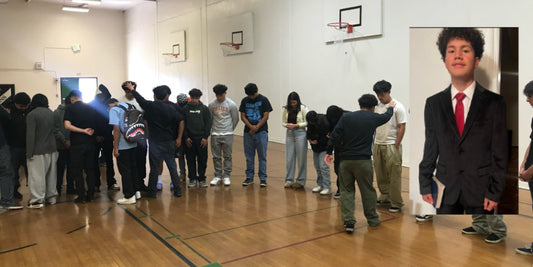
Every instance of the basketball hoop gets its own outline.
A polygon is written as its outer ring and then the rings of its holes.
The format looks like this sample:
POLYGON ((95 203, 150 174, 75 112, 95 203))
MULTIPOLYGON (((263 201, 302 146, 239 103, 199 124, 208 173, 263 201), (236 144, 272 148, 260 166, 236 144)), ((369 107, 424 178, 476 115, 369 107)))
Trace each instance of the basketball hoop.
POLYGON ((350 23, 344 22, 334 22, 326 24, 328 27, 332 27, 340 31, 344 31, 344 29, 346 29, 346 33, 353 33, 353 27, 350 23))
POLYGON ((239 49, 240 46, 241 45, 230 42, 221 42, 220 45, 221 48, 224 56, 227 56, 233 54, 233 52, 234 52, 239 49))

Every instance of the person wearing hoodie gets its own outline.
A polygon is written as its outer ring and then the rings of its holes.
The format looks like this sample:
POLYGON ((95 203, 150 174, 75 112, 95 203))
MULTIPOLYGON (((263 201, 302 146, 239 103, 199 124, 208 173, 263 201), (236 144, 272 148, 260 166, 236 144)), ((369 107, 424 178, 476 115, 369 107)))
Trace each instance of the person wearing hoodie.
POLYGON ((207 106, 206 106, 199 100, 203 93, 198 89, 194 88, 189 91, 189 94, 191 101, 185 106, 186 120, 186 124, 184 134, 185 142, 186 148, 185 146, 189 176, 189 188, 197 187, 197 183, 201 187, 207 187, 205 174, 207 165, 207 158, 208 154, 207 147, 207 139, 210 134, 212 122, 211 114, 207 106))
POLYGON ((53 112, 48 107, 48 100, 46 96, 42 94, 37 94, 33 96, 30 106, 32 110, 28 113, 26 121, 27 122, 26 135, 26 151, 30 197, 28 208, 42 208, 46 200, 46 204, 55 204, 57 195, 57 173, 56 162, 58 157, 58 153, 56 147, 56 141, 57 131, 55 125, 53 112))
POLYGON ((65 129, 63 121, 66 108, 70 103, 70 97, 66 97, 63 104, 60 104, 54 112, 54 121, 57 133, 56 138, 56 146, 58 151, 57 168, 57 189, 58 195, 61 194, 65 169, 66 169, 67 194, 75 194, 74 180, 71 174, 69 165, 70 131, 65 129))

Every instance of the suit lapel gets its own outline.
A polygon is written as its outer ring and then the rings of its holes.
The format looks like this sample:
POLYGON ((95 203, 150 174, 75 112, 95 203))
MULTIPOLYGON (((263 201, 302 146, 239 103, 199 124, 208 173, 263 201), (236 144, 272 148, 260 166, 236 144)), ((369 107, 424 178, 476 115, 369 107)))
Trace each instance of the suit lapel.
POLYGON ((483 103, 485 98, 483 92, 486 90, 477 83, 476 82, 476 86, 467 117, 463 131, 463 136, 462 134, 461 139, 462 141, 466 135, 467 137, 469 130, 470 130, 480 111, 483 105, 481 104, 483 103))
POLYGON ((453 110, 451 94, 451 86, 448 87, 448 88, 444 90, 440 96, 441 100, 440 98, 441 107, 446 118, 447 127, 451 129, 453 129, 454 136, 458 139, 460 138, 455 118, 455 115, 453 110))

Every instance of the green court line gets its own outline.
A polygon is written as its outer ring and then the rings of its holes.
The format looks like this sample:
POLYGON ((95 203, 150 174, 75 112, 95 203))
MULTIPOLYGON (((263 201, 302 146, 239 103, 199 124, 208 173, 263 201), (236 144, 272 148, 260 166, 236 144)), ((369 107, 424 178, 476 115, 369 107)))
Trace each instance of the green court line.
POLYGON ((207 262, 208 263, 212 263, 209 260, 197 251, 188 244, 185 241, 178 237, 177 239, 186 246, 192 251, 207 262))
POLYGON ((336 206, 332 206, 328 207, 304 212, 285 216, 280 217, 252 223, 239 226, 225 229, 217 231, 207 233, 199 235, 186 238, 182 240, 187 240, 191 239, 205 236, 218 233, 229 231, 246 227, 264 223, 282 219, 288 218, 305 214, 319 211, 329 209, 336 207, 338 207, 338 205, 336 206))
POLYGON ((218 263, 212 263, 207 265, 201 266, 204 267, 221 267, 223 266, 218 263))

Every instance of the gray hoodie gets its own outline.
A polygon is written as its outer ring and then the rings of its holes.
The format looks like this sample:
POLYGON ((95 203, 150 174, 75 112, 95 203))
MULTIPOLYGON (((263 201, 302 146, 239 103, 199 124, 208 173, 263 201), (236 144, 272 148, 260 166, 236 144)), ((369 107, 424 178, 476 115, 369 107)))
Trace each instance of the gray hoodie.
POLYGON ((236 126, 239 121, 239 113, 238 108, 234 102, 229 98, 227 96, 223 102, 218 102, 216 98, 210 103, 208 107, 211 113, 212 121, 211 135, 233 135, 234 130, 236 126))
POLYGON ((26 136, 26 155, 28 159, 36 155, 41 155, 56 152, 56 138, 57 132, 54 123, 54 119, 53 112, 49 108, 37 107, 28 114, 26 120, 27 125, 26 136))

